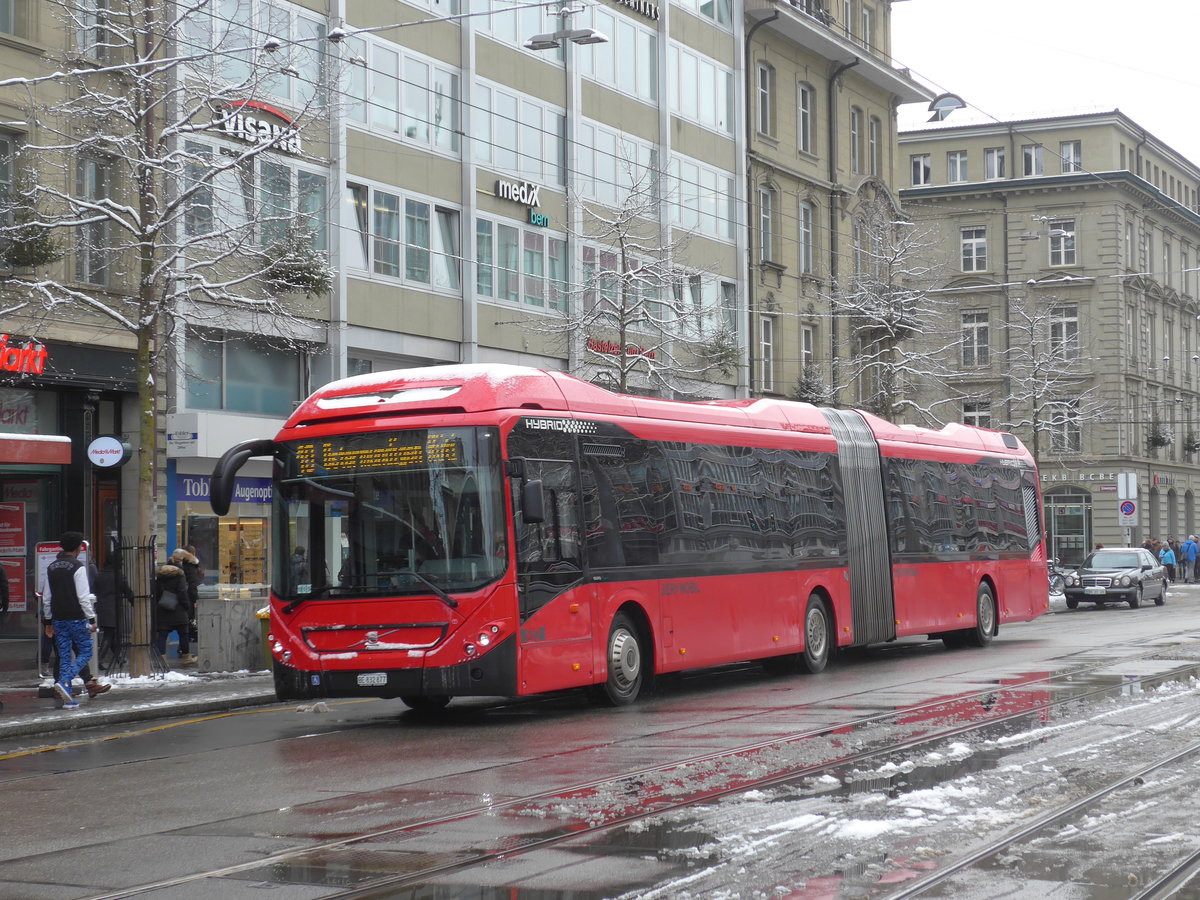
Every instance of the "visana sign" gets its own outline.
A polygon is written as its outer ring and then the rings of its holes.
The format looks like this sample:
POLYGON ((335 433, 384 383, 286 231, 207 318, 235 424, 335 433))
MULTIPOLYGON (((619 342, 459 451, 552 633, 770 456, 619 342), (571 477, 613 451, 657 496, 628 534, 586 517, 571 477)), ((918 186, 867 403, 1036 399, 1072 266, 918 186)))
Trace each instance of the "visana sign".
POLYGON ((278 109, 257 101, 243 101, 229 104, 216 116, 215 122, 227 137, 253 144, 270 143, 281 151, 297 155, 302 153, 300 138, 293 119, 278 109), (274 121, 245 113, 246 108, 265 113, 280 121, 274 121))
POLYGON ((0 371, 37 375, 43 374, 48 353, 44 345, 28 341, 23 347, 9 346, 9 334, 0 334, 0 371))
POLYGON ((513 182, 497 179, 494 192, 497 197, 535 207, 540 206, 539 194, 540 186, 527 182, 513 182))

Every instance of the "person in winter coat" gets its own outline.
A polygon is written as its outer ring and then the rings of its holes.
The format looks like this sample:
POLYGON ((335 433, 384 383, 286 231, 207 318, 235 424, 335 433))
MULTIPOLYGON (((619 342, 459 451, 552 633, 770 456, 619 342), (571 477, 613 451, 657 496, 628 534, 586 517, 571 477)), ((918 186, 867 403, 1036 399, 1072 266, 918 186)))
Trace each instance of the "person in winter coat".
POLYGON ((96 598, 96 615, 100 633, 99 660, 115 660, 119 653, 121 625, 122 621, 128 621, 129 608, 134 604, 134 594, 124 575, 117 571, 115 557, 110 556, 105 565, 95 576, 92 585, 96 598), (119 604, 119 600, 124 600, 127 604, 119 604))
POLYGON ((1174 550, 1170 547, 1169 543, 1162 542, 1158 557, 1160 562, 1166 570, 1167 579, 1173 583, 1176 579, 1176 558, 1174 550))
POLYGON ((1182 562, 1183 572, 1183 579, 1186 584, 1197 580, 1196 565, 1197 558, 1200 554, 1200 544, 1197 544, 1196 535, 1189 535, 1187 540, 1181 546, 1181 558, 1177 560, 1177 564, 1182 562))
POLYGON ((183 666, 194 664, 197 658, 190 653, 189 632, 189 622, 193 609, 186 576, 182 567, 169 561, 156 570, 153 591, 155 623, 155 644, 160 654, 165 654, 168 635, 173 631, 178 633, 180 662, 183 666), (164 608, 163 597, 169 593, 174 594, 175 601, 171 609, 164 608))
POLYGON ((97 630, 94 606, 95 596, 91 591, 86 566, 77 558, 83 543, 82 532, 64 532, 59 539, 61 551, 39 577, 39 593, 42 598, 42 617, 45 634, 54 639, 58 655, 57 678, 53 686, 65 709, 76 709, 80 706, 71 693, 72 681, 86 666, 92 654, 91 633, 97 630))

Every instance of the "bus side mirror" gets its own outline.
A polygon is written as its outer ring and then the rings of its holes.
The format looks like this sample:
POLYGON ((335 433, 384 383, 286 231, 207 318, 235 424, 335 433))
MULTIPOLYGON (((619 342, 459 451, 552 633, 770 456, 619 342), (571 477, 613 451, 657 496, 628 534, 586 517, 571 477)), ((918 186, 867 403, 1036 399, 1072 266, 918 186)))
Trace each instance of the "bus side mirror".
POLYGON ((545 507, 542 481, 538 478, 523 482, 522 489, 522 519, 527 524, 537 524, 545 521, 545 507))

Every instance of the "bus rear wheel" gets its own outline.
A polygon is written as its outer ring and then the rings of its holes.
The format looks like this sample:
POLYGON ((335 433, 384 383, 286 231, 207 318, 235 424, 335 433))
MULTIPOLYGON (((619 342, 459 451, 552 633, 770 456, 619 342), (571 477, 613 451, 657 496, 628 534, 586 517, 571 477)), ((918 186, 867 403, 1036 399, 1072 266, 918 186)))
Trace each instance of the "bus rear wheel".
POLYGON ((610 627, 606 648, 607 677, 604 683, 595 687, 592 692, 594 699, 604 704, 614 706, 625 706, 634 703, 640 695, 645 678, 643 651, 638 628, 625 613, 618 613, 614 618, 610 627))
POLYGON ((968 644, 977 647, 984 647, 991 643, 997 630, 997 611, 995 599, 988 584, 981 582, 978 588, 976 605, 977 613, 977 622, 974 628, 968 630, 965 636, 968 644))
POLYGON ((452 698, 448 695, 401 695, 399 699, 412 710, 419 712, 436 712, 446 707, 452 698))
POLYGON ((808 598, 804 618, 804 633, 805 645, 801 661, 804 669, 813 674, 823 671, 829 662, 832 650, 833 638, 832 622, 827 608, 819 595, 815 593, 808 598))

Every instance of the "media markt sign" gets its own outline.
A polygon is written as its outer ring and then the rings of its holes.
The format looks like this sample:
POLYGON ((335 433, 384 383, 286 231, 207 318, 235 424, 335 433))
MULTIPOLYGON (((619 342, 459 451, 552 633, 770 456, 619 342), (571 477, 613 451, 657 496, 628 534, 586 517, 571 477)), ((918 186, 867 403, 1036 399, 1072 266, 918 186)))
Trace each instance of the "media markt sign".
POLYGON ((92 464, 100 468, 114 468, 125 464, 131 458, 131 446, 116 436, 106 435, 95 438, 88 446, 86 452, 87 457, 92 464))

